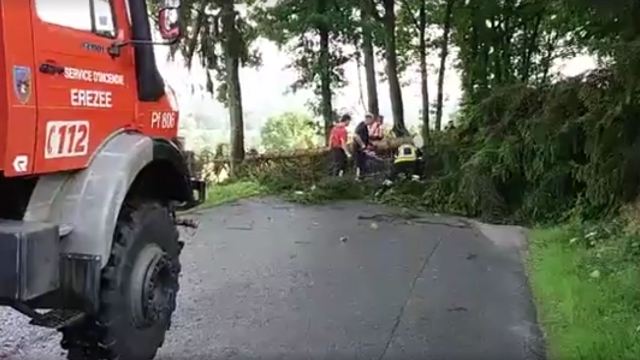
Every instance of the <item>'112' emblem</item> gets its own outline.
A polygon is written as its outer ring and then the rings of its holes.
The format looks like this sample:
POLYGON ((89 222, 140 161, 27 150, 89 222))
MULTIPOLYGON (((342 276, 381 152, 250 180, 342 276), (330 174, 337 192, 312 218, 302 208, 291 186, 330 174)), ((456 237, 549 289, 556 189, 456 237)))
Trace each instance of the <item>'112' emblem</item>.
POLYGON ((45 159, 51 159, 83 156, 88 153, 89 132, 90 126, 88 121, 51 121, 47 123, 46 130, 45 159))

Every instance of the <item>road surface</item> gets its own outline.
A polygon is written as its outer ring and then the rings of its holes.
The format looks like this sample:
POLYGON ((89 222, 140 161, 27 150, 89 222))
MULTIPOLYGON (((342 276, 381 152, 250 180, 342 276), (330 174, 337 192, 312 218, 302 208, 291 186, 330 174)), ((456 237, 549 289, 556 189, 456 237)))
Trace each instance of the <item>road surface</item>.
MULTIPOLYGON (((185 233, 186 246, 183 255, 182 287, 174 324, 157 359, 475 359, 544 359, 544 349, 521 258, 525 246, 523 233, 517 228, 488 226, 461 219, 432 216, 412 218, 396 210, 355 202, 306 207, 271 199, 243 201, 198 213, 200 228, 196 234, 185 233)), ((62 359, 65 353, 58 348, 59 337, 55 332, 27 327, 23 317, 5 309, 0 309, 0 359, 62 359)))

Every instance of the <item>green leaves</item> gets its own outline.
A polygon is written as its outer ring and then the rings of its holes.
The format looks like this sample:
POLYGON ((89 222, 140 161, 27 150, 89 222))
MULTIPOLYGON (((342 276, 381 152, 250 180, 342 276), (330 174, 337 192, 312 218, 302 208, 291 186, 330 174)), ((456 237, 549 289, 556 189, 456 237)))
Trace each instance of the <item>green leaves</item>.
POLYGON ((236 8, 234 11, 233 20, 225 30, 222 21, 222 6, 228 1, 233 4, 233 0, 183 0, 180 14, 184 35, 179 43, 173 46, 170 56, 174 57, 178 52, 183 56, 188 67, 192 66, 195 59, 199 60, 200 65, 204 68, 215 72, 216 74, 207 73, 207 91, 214 93, 216 88, 213 83, 217 83, 217 90, 218 99, 226 103, 225 66, 225 55, 223 45, 224 41, 232 38, 232 46, 228 50, 235 53, 231 56, 237 57, 243 66, 259 66, 261 61, 259 52, 251 47, 252 43, 258 38, 259 34, 254 23, 247 17, 253 10, 251 1, 242 1, 243 5, 247 6, 247 11, 242 14, 236 8))
POLYGON ((254 17, 260 34, 273 41, 292 55, 292 61, 290 67, 298 71, 300 78, 291 86, 294 91, 304 88, 315 88, 319 93, 320 85, 320 74, 327 73, 331 76, 333 88, 339 88, 344 84, 345 78, 340 68, 352 57, 341 47, 349 36, 353 36, 355 27, 349 0, 279 0, 274 2, 274 6, 265 6, 256 11, 254 17), (328 32, 330 37, 328 66, 321 64, 320 57, 321 48, 319 34, 322 30, 328 32))
POLYGON ((309 149, 318 145, 318 124, 308 115, 288 112, 278 116, 269 118, 266 123, 261 132, 262 140, 262 144, 267 151, 279 151, 305 149, 309 149))

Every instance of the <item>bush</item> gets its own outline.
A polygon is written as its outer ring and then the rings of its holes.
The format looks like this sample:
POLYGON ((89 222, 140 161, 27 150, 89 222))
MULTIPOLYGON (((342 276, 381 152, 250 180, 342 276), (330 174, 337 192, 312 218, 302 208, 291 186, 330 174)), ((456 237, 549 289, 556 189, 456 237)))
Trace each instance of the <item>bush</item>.
POLYGON ((422 206, 442 211, 460 213, 470 216, 524 222, 540 222, 557 221, 572 215, 590 218, 600 217, 615 213, 623 203, 637 197, 640 180, 640 105, 637 92, 629 93, 624 84, 611 71, 599 70, 584 76, 569 79, 547 87, 535 88, 522 85, 515 85, 503 88, 476 105, 467 105, 462 112, 460 125, 435 136, 430 140, 428 151, 429 163, 427 167, 430 180, 423 194, 422 206))

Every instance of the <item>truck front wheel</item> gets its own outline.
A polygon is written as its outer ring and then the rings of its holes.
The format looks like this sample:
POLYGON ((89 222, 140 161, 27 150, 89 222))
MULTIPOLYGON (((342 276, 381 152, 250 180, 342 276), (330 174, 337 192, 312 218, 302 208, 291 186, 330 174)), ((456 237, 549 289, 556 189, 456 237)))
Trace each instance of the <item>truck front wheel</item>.
POLYGON ((172 215, 167 207, 152 201, 143 201, 127 203, 122 210, 117 224, 110 258, 102 274, 100 307, 98 313, 85 319, 83 323, 63 330, 62 346, 69 350, 68 356, 69 360, 90 359, 152 359, 164 342, 165 334, 171 323, 171 317, 176 307, 176 298, 179 287, 178 279, 181 268, 179 257, 181 246, 178 240, 179 235, 172 215))

